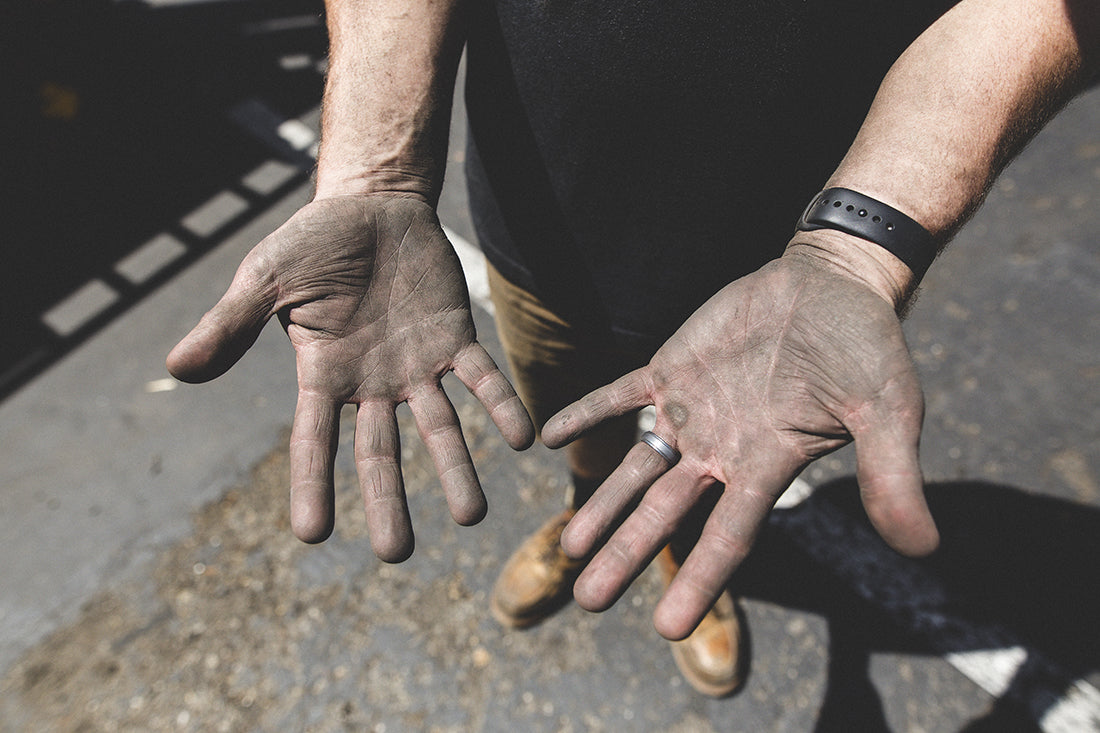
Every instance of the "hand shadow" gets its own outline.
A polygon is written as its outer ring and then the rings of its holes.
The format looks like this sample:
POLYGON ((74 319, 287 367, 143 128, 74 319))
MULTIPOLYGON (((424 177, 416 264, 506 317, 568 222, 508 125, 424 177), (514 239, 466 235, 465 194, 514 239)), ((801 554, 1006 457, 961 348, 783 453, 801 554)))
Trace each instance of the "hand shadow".
POLYGON ((996 698, 990 711, 964 728, 969 732, 1034 730, 1073 683, 1100 668, 1100 635, 1094 632, 1100 613, 1100 510, 981 481, 928 484, 928 500, 943 537, 940 549, 929 558, 914 560, 898 556, 877 537, 863 513, 855 480, 849 476, 822 486, 809 499, 792 509, 776 510, 759 543, 732 581, 735 593, 822 615, 827 620, 830 636, 829 681, 816 730, 888 731, 881 701, 867 673, 871 652, 947 655, 957 653, 1003 650, 1015 661, 1015 671, 981 684, 996 698))

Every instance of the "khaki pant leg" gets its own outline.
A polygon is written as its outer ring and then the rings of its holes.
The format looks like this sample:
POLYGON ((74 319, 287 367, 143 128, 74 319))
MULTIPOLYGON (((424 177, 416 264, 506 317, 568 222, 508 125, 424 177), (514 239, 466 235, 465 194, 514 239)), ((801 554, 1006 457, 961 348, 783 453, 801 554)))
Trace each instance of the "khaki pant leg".
MULTIPOLYGON (((497 328, 513 378, 513 383, 539 430, 559 410, 593 390, 623 375, 632 363, 637 363, 638 355, 617 351, 605 345, 610 341, 584 331, 583 324, 570 324, 530 293, 507 280, 490 265, 488 271, 491 298, 495 307, 497 328)), ((570 469, 579 478, 599 481, 610 474, 637 440, 637 415, 632 413, 607 422, 573 442, 566 449, 570 469)), ((576 497, 576 503, 581 503, 588 497, 576 497)))

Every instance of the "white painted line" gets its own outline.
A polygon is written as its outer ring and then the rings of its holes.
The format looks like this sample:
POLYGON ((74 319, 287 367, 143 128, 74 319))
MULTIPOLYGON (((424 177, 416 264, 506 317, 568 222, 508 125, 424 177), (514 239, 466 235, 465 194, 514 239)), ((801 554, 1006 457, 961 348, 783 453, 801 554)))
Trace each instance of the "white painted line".
POLYGON ((448 227, 444 227, 444 231, 457 253, 465 275, 472 304, 476 305, 491 315, 495 312, 490 298, 485 258, 480 250, 448 227))
POLYGON ((158 393, 172 391, 176 390, 179 386, 179 382, 173 378, 169 377, 148 381, 144 388, 146 393, 158 393))
POLYGON ((67 337, 78 331, 81 327, 119 300, 120 296, 117 292, 101 280, 95 279, 86 284, 44 313, 41 317, 42 321, 58 335, 62 337, 67 337))
POLYGON ((989 694, 999 698, 1007 692, 1013 679, 1028 658, 1028 652, 1023 647, 1016 646, 1008 648, 957 652, 952 652, 945 655, 946 660, 989 694))
POLYGON ((156 8, 165 8, 178 6, 195 5, 215 2, 218 0, 143 0, 145 5, 156 8))
POLYGON ((235 105, 227 111, 229 118, 282 156, 304 153, 316 157, 312 151, 317 145, 318 135, 315 131, 319 124, 309 124, 320 117, 319 108, 306 112, 301 119, 288 119, 258 98, 249 98, 235 105))
POLYGON ((1054 705, 1048 709, 1039 722, 1042 730, 1046 733, 1086 733, 1100 731, 1100 691, 1083 680, 1078 680, 1064 696, 1054 705))
POLYGON ((209 237, 234 218, 243 213, 249 208, 248 202, 241 196, 230 191, 225 191, 218 194, 180 220, 183 227, 200 237, 209 237))
POLYGON ((270 160, 262 164, 242 178, 242 184, 251 190, 264 196, 269 195, 298 174, 300 168, 278 160, 270 160))
POLYGON ((281 69, 285 71, 297 71, 307 69, 314 65, 314 59, 308 54, 300 53, 298 54, 288 54, 280 57, 278 63, 281 69))
POLYGON ((309 126, 297 119, 290 119, 281 123, 277 128, 277 134, 293 148, 299 151, 304 151, 310 148, 317 140, 317 135, 309 126))
POLYGON ((117 273, 135 285, 142 284, 187 252, 186 246, 170 234, 162 233, 153 238, 133 252, 116 263, 114 268, 117 273))
POLYGON ((318 14, 304 14, 270 19, 242 24, 241 29, 246 35, 256 35, 298 30, 306 30, 318 27, 323 23, 318 14))

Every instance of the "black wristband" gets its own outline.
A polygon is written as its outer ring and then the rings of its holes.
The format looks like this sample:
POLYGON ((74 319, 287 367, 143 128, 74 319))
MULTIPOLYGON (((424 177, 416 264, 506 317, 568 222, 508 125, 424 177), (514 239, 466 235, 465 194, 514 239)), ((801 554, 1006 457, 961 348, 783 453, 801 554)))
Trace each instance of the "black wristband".
POLYGON ((826 228, 838 230, 872 242, 895 255, 912 270, 919 281, 935 258, 936 248, 932 235, 917 222, 903 213, 863 194, 844 188, 829 188, 816 195, 799 219, 797 230, 810 231, 826 228))

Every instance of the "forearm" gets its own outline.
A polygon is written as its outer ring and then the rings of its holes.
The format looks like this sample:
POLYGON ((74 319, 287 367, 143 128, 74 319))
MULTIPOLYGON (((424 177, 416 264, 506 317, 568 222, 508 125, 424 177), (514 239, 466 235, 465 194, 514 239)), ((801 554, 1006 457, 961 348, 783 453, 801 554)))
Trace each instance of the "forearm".
MULTIPOLYGON (((1057 0, 963 0, 918 38, 891 68, 854 143, 827 185, 854 189, 903 211, 931 232, 941 247, 981 203, 994 177, 1025 143, 1080 87, 1087 74, 1094 71, 1092 55, 1096 54, 1098 15, 1095 1, 1057 0)), ((915 285, 912 272, 869 244, 835 232, 822 232, 828 246, 860 246, 873 256, 875 275, 893 281, 891 291, 903 298, 915 285)))
POLYGON ((327 0, 327 9, 330 43, 330 57, 323 104, 322 139, 317 172, 317 198, 354 193, 392 192, 419 197, 433 204, 437 201, 442 183, 455 75, 465 36, 459 0, 327 0))

